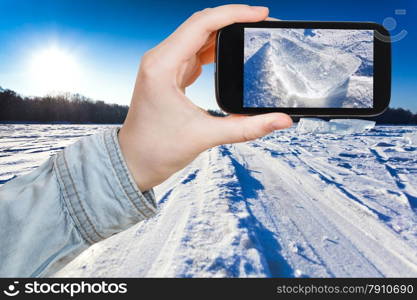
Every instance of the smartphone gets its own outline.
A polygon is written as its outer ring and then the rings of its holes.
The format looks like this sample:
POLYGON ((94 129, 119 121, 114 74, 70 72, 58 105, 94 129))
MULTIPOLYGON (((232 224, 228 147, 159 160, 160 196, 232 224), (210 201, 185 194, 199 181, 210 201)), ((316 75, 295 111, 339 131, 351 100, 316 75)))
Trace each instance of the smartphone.
POLYGON ((218 104, 225 112, 236 114, 257 114, 269 112, 282 112, 295 116, 373 116, 383 113, 389 105, 391 84, 391 46, 389 32, 379 24, 367 22, 328 22, 306 21, 263 21, 256 23, 238 23, 227 26, 218 31, 216 39, 216 67, 215 74, 216 96, 218 104))

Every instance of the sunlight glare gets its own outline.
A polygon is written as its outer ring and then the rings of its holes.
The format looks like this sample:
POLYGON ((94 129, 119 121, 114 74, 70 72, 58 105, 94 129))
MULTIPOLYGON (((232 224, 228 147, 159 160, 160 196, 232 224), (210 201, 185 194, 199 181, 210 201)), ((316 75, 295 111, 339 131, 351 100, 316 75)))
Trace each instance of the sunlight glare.
POLYGON ((64 50, 57 47, 49 47, 49 48, 36 52, 31 59, 30 66, 30 78, 36 85, 38 90, 43 94, 52 93, 75 92, 79 82, 80 70, 80 66, 77 62, 74 56, 64 50))

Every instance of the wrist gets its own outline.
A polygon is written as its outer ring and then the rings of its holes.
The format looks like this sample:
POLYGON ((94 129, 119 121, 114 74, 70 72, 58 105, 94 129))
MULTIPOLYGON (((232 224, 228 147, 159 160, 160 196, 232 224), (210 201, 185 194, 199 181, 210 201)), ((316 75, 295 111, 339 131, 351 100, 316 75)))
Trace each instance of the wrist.
POLYGON ((144 192, 149 190, 156 185, 151 183, 147 178, 147 167, 141 164, 138 158, 140 155, 134 146, 135 142, 125 125, 123 125, 118 134, 118 138, 120 146, 121 151, 127 166, 134 180, 140 191, 144 192))

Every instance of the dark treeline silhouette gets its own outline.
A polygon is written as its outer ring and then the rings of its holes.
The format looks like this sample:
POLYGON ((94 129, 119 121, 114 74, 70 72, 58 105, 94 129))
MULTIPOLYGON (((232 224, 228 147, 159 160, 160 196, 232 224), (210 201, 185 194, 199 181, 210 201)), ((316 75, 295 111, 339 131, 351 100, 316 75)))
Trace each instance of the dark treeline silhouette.
POLYGON ((36 97, 23 97, 10 90, 4 90, 0 88, 0 122, 25 122, 48 123, 88 123, 111 124, 118 124, 123 123, 129 107, 115 104, 108 104, 103 101, 95 101, 78 94, 66 94, 54 96, 36 97))
MULTIPOLYGON (((128 112, 128 106, 124 106, 115 104, 108 104, 102 101, 95 101, 78 94, 66 94, 54 96, 36 97, 24 97, 11 90, 5 90, 0 87, 0 123, 15 122, 56 123, 86 123, 109 124, 122 124, 128 112)), ((378 124, 411 125, 417 125, 417 115, 408 110, 401 108, 390 108, 380 116, 362 119, 375 120, 378 124)), ((228 115, 218 110, 207 110, 211 115, 218 116, 225 116, 228 115)), ((298 121, 298 118, 294 118, 294 122, 298 121)))
POLYGON ((380 115, 376 117, 369 118, 365 118, 363 119, 373 120, 377 122, 379 124, 395 124, 416 125, 417 123, 417 114, 413 114, 410 110, 408 110, 401 108, 388 108, 387 111, 380 115))

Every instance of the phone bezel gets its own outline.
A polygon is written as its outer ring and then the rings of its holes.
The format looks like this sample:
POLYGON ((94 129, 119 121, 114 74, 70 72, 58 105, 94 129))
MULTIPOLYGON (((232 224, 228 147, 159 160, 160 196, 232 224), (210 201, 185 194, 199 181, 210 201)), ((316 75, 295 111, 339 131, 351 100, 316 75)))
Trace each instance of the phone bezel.
POLYGON ((374 36, 374 82, 373 86, 374 104, 374 108, 261 108, 243 107, 243 60, 244 28, 278 28, 323 29, 351 29, 374 30, 386 36, 388 40, 390 36, 388 31, 380 24, 369 22, 334 22, 312 21, 264 21, 255 23, 236 23, 225 27, 218 31, 216 39, 216 57, 215 78, 216 96, 217 102, 221 109, 228 113, 241 114, 257 114, 271 112, 283 112, 295 116, 375 116, 384 112, 389 105, 391 89, 391 45, 389 41, 381 41, 374 36))

